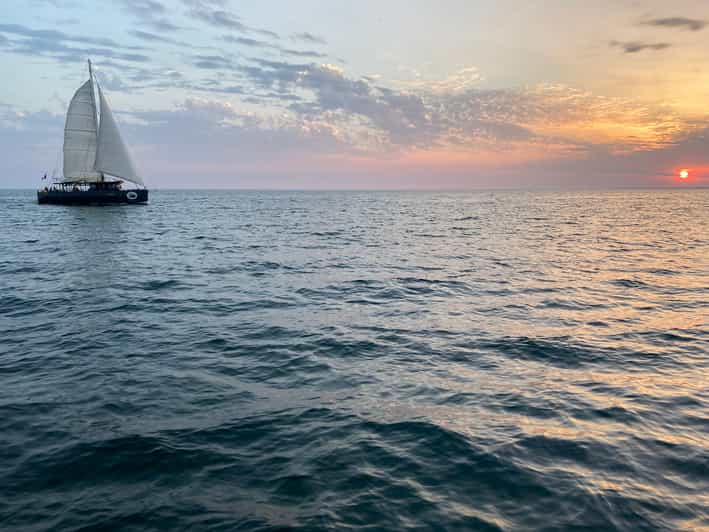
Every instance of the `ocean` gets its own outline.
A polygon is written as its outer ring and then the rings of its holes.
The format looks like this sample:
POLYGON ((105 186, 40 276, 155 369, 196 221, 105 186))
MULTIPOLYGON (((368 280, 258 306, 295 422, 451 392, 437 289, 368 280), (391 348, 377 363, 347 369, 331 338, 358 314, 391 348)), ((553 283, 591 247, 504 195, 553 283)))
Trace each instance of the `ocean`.
POLYGON ((709 190, 393 192, 155 191, 147 206, 79 207, 37 205, 33 191, 0 191, 0 528, 4 531, 75 530, 667 530, 709 528, 709 190))

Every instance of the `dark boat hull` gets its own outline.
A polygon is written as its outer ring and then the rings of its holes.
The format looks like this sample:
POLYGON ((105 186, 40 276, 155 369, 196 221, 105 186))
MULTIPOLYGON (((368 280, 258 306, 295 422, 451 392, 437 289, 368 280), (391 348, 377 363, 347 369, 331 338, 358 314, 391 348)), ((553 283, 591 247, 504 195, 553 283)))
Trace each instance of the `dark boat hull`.
POLYGON ((38 204, 47 204, 80 205, 101 204, 133 204, 146 203, 148 200, 148 189, 128 190, 62 190, 51 189, 37 191, 38 204))

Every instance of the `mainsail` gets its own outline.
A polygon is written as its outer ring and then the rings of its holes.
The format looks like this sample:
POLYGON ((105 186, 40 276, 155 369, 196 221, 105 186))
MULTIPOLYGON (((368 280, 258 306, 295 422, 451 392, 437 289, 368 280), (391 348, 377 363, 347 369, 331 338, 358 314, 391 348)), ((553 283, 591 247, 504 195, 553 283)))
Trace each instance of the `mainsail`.
POLYGON ((100 123, 98 133, 98 147, 96 152, 95 165, 96 170, 127 180, 140 185, 144 184, 142 179, 138 174, 127 148, 122 138, 115 120, 105 97, 99 85, 98 90, 100 105, 100 123))
POLYGON ((96 180, 101 176, 95 169, 95 164, 97 145, 97 129, 95 107, 91 78, 78 89, 71 100, 67 114, 65 126, 63 152, 63 172, 65 180, 96 180))

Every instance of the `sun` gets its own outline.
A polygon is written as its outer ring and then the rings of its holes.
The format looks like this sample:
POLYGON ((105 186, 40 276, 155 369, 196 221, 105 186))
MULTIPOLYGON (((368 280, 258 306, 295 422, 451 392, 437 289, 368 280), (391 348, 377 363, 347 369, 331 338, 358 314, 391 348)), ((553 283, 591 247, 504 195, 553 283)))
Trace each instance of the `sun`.
POLYGON ((685 169, 682 169, 679 173, 679 177, 682 179, 687 179, 689 176, 689 171, 685 169))

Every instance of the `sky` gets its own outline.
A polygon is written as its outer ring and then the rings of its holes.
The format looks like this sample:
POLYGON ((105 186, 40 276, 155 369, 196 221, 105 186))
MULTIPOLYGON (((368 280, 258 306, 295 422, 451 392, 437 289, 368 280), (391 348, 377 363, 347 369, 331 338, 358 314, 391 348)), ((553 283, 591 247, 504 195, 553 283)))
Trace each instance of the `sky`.
POLYGON ((298 0, 115 0, 98 4, 92 0, 3 0, 0 28, 0 187, 35 187, 44 173, 60 167, 65 111, 74 91, 88 78, 88 57, 146 184, 154 188, 417 189, 575 187, 709 187, 709 2, 705 0, 597 0, 593 2, 562 0, 298 0), (690 177, 679 179, 684 168, 690 177))

